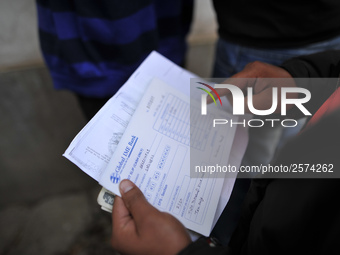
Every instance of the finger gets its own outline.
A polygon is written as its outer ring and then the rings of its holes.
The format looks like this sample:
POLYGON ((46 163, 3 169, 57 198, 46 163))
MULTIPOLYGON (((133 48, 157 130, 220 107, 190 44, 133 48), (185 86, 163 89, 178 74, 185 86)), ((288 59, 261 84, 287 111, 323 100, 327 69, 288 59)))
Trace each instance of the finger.
MULTIPOLYGON (((131 248, 130 245, 132 243, 137 244, 138 240, 138 234, 137 230, 136 225, 130 213, 126 207, 122 198, 117 196, 116 197, 113 205, 112 216, 112 235, 111 244, 114 249, 118 251, 122 252, 126 251, 127 247, 131 248)), ((136 250, 132 253, 128 252, 132 254, 136 254, 136 250)))
POLYGON ((120 184, 120 193, 121 191, 122 198, 127 209, 129 211, 137 225, 143 223, 144 219, 151 216, 153 214, 154 214, 156 209, 151 205, 148 202, 145 198, 143 194, 137 186, 132 182, 128 180, 123 180, 120 184))
POLYGON ((119 228, 123 227, 132 219, 129 211, 126 207, 123 200, 118 196, 116 196, 114 202, 112 212, 112 220, 113 228, 119 228))

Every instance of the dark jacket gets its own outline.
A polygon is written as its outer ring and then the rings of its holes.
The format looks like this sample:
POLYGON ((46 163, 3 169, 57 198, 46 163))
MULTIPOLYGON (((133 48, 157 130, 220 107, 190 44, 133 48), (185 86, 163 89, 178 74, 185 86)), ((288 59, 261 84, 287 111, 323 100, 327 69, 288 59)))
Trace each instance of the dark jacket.
POLYGON ((316 0, 312 1, 304 0, 277 0, 273 1, 267 0, 213 0, 219 27, 218 31, 220 36, 224 39, 243 46, 263 48, 281 48, 298 47, 326 40, 340 35, 340 0, 316 0))
MULTIPOLYGON (((254 179, 247 195, 239 224, 232 237, 228 247, 211 247, 204 240, 200 240, 188 246, 179 254, 307 254, 339 254, 338 238, 340 237, 340 205, 339 201, 340 187, 340 180, 335 178, 326 178, 322 179, 254 179)), ((323 118, 313 127, 303 132, 283 148, 273 165, 289 165, 293 163, 312 164, 325 164, 335 172, 340 172, 340 109, 323 118)), ((330 51, 322 53, 296 58, 288 61, 282 66, 295 77, 339 77, 340 67, 340 51, 330 51)), ((311 84, 312 101, 314 113, 321 105, 334 91, 338 84, 327 84, 323 87, 319 84, 311 84)))

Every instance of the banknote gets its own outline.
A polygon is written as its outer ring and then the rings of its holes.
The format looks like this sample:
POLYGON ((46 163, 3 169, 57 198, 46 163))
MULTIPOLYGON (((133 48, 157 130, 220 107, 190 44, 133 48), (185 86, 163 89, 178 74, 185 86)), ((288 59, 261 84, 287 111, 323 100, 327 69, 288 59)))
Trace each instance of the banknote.
POLYGON ((101 206, 101 209, 104 211, 108 211, 106 212, 112 213, 112 208, 110 209, 103 206, 101 206))
POLYGON ((107 190, 104 188, 102 188, 97 198, 97 201, 99 205, 100 205, 102 210, 112 213, 112 209, 115 195, 111 192, 107 190))

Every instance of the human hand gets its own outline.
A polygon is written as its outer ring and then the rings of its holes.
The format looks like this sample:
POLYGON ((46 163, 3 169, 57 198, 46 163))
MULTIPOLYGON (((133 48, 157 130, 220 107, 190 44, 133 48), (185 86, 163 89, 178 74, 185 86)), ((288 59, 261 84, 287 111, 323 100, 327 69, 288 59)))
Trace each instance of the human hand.
MULTIPOLYGON (((272 105, 272 88, 278 88, 278 104, 274 113, 279 113, 281 110, 281 87, 296 87, 294 79, 285 69, 269 64, 257 61, 245 65, 247 66, 240 72, 225 80, 222 84, 231 84, 240 88, 244 94, 247 95, 247 87, 253 87, 253 105, 256 110, 264 110, 269 109, 272 105)), ((221 96, 226 96, 232 104, 232 96, 229 89, 221 88, 215 88, 216 92, 221 96)), ((247 102, 248 98, 245 96, 244 105, 245 112, 250 113, 247 102)), ((297 93, 289 93, 286 98, 293 99, 298 98, 297 93)), ((207 103, 211 103, 214 101, 209 96, 207 99, 207 103)), ((287 109, 291 109, 292 105, 288 105, 287 109)))
POLYGON ((183 225, 171 215, 167 213, 161 212, 148 203, 144 196, 137 186, 128 180, 123 180, 120 184, 120 192, 122 197, 116 196, 113 206, 112 215, 112 247, 123 254, 176 254, 190 244, 191 240, 189 235, 183 225))

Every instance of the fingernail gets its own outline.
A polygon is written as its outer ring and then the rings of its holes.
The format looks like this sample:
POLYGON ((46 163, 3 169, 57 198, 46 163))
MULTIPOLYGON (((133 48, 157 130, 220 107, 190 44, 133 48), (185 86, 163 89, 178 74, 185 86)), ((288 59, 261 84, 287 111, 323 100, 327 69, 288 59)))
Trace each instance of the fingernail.
POLYGON ((133 187, 133 183, 131 181, 127 180, 122 180, 124 181, 121 181, 120 185, 120 189, 122 193, 126 193, 132 189, 133 187))

